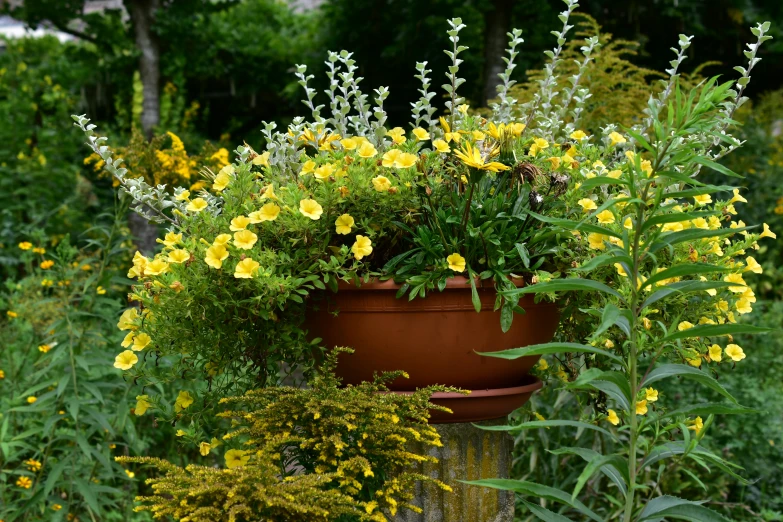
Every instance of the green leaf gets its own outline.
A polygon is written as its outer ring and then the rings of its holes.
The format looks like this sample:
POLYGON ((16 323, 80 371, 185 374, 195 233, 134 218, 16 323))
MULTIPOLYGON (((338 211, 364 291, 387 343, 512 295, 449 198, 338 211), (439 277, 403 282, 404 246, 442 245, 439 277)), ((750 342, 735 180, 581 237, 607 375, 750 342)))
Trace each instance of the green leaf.
POLYGON ((742 179, 742 176, 732 171, 723 165, 709 159, 701 155, 697 155, 693 157, 693 161, 697 163, 710 168, 730 177, 738 178, 742 179))
POLYGON ((728 403, 701 403, 687 406, 671 411, 657 417, 663 419, 684 415, 688 417, 715 414, 713 415, 736 414, 758 414, 763 412, 761 411, 739 405, 728 403))
POLYGON ((673 331, 660 340, 663 342, 680 339, 698 337, 710 337, 739 334, 754 334, 767 333, 774 330, 771 328, 761 327, 745 324, 739 324, 728 323, 717 325, 699 325, 680 331, 673 331))
POLYGON ((612 252, 599 255, 591 259, 577 268, 570 269, 570 271, 577 272, 589 272, 598 268, 619 262, 624 263, 629 266, 633 263, 629 257, 618 252, 612 252))
MULTIPOLYGON (((618 488, 623 496, 627 495, 627 480, 628 474, 627 463, 621 460, 601 467, 600 471, 612 481, 618 488)), ((554 450, 548 452, 555 455, 570 454, 576 455, 589 462, 598 457, 600 457, 600 453, 592 449, 579 447, 567 447, 554 450)))
POLYGON ((621 314, 621 310, 609 302, 604 308, 602 314, 601 323, 591 337, 596 338, 615 324, 615 323, 621 314))
POLYGON ((738 404, 736 399, 715 379, 707 373, 691 366, 679 364, 662 364, 652 370, 642 382, 640 386, 648 386, 655 382, 669 377, 680 376, 696 381, 729 399, 733 404, 738 404))
POLYGON ((468 268, 471 287, 472 297, 472 303, 474 308, 477 313, 481 311, 481 302, 478 294, 475 280, 476 276, 472 269, 468 268))
MULTIPOLYGON (((541 221, 562 227, 568 230, 582 230, 588 232, 597 233, 609 236, 621 238, 621 234, 610 229, 589 223, 585 221, 580 222, 571 220, 556 218, 540 215, 532 211, 528 211, 529 214, 541 221)), ((606 207, 618 202, 616 200, 611 200, 602 205, 600 209, 593 212, 598 213, 606 207)))
POLYGON ((512 360, 527 356, 551 354, 556 353, 589 353, 598 354, 620 362, 622 359, 618 356, 610 352, 588 345, 584 345, 576 343, 560 342, 548 343, 533 345, 505 350, 490 352, 475 352, 480 355, 489 357, 493 357, 512 360))
POLYGON ((57 463, 49 472, 47 476, 44 488, 44 495, 48 495, 52 491, 56 485, 65 468, 69 464, 69 460, 66 456, 66 458, 57 463))
POLYGON ((730 286, 735 286, 735 284, 722 281, 699 281, 689 280, 687 281, 682 281, 669 284, 657 290, 648 296, 642 305, 643 309, 664 298, 674 293, 684 293, 700 291, 704 291, 712 289, 723 288, 730 286))
POLYGON ((526 268, 530 268, 530 258, 529 253, 527 248, 524 244, 520 243, 516 243, 515 246, 523 263, 526 268))
POLYGON ((75 483, 78 491, 82 496, 86 502, 96 515, 101 513, 100 507, 98 503, 97 499, 90 485, 84 480, 80 478, 75 478, 75 483))
POLYGON ((592 280, 577 278, 570 278, 541 283, 503 292, 513 295, 520 295, 532 293, 554 292, 561 291, 577 290, 582 291, 598 291, 610 294, 616 297, 622 301, 624 301, 622 297, 617 291, 602 283, 592 280))
POLYGON ((707 211, 702 211, 698 212, 694 212, 686 213, 678 212, 654 216, 646 220, 642 225, 642 233, 653 227, 658 225, 676 222, 690 221, 701 217, 706 218, 718 214, 717 212, 707 211))
POLYGON ((472 424, 478 428, 487 431, 519 431, 528 429, 532 429, 567 426, 597 431, 612 438, 616 438, 613 434, 607 430, 596 425, 583 422, 567 420, 545 420, 543 421, 530 421, 515 425, 487 425, 472 424))
POLYGON ((592 475, 601 468, 608 464, 615 462, 621 458, 616 455, 602 455, 598 454, 589 461, 587 465, 580 474, 578 478, 573 492, 572 493, 572 500, 576 499, 579 493, 592 475))
POLYGON ((535 504, 522 500, 522 503, 539 519, 545 522, 571 522, 571 520, 561 515, 535 504))
POLYGON ((729 269, 720 266, 702 263, 689 263, 673 266, 655 274, 642 284, 642 288, 649 286, 653 286, 658 282, 673 278, 719 272, 725 272, 729 269))
POLYGON ((504 334, 509 331, 513 321, 514 311, 514 305, 508 301, 505 301, 501 308, 501 329, 504 334))
POLYGON ((603 519, 578 500, 572 500, 569 494, 561 490, 547 486, 527 481, 508 479, 482 479, 473 481, 459 481, 467 484, 486 487, 496 489, 510 491, 539 498, 543 498, 566 505, 578 511, 582 514, 597 522, 603 522, 603 519))
POLYGON ((739 227, 735 228, 730 228, 713 230, 695 229, 689 229, 681 231, 664 233, 649 246, 649 253, 652 254, 668 246, 688 241, 699 239, 725 236, 730 235, 754 228, 755 227, 739 227))
POLYGON ((667 517, 695 522, 730 522, 725 517, 701 505, 701 503, 689 501, 669 496, 663 496, 653 499, 647 503, 639 518, 639 522, 643 522, 649 520, 662 520, 667 517))

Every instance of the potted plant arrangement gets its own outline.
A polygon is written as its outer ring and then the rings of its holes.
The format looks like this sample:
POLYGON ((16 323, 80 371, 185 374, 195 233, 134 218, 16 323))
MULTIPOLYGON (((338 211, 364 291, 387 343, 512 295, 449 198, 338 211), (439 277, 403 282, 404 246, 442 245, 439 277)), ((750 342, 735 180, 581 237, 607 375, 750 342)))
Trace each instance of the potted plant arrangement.
POLYGON ((150 258, 137 253, 128 276, 139 279, 130 298, 141 306, 129 308, 118 325, 128 332, 117 364, 140 383, 160 382, 182 374, 201 375, 210 385, 202 400, 278 382, 284 373, 296 368, 306 375, 317 365, 319 349, 350 345, 357 353, 342 358, 337 371, 347 384, 371 379, 374 372, 404 370, 410 378, 392 382, 391 390, 410 391, 433 383, 464 388, 474 393, 440 397, 451 406, 474 400, 473 412, 450 418, 463 421, 504 415, 522 404, 541 383, 527 373, 539 358, 533 356, 512 362, 480 357, 479 353, 550 341, 560 318, 555 304, 503 292, 558 275, 555 253, 561 236, 533 217, 533 213, 550 214, 573 194, 568 171, 556 171, 550 153, 561 148, 525 132, 527 123, 511 118, 513 100, 507 97, 519 36, 512 41, 501 99, 491 119, 471 114, 458 92, 461 21, 450 20, 451 68, 447 74, 448 114, 436 120, 426 63, 416 64, 422 96, 412 109, 412 131, 387 127, 383 105, 388 89, 376 89, 372 108, 355 75, 356 66, 349 52, 328 54, 330 117, 323 117, 304 65, 296 68, 313 119, 298 118, 282 133, 272 124, 265 124, 266 151, 239 146, 234 162, 215 172, 206 167, 201 171, 210 186, 196 193, 178 187, 171 191, 128 175, 85 117, 74 117, 98 155, 147 219, 166 226, 162 252, 150 258))

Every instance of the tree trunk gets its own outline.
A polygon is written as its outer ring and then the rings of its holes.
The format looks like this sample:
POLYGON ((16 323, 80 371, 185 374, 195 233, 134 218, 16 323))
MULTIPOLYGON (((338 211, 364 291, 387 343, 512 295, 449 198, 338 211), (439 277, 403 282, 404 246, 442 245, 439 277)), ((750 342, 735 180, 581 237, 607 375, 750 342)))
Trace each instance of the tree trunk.
POLYGON ((482 105, 487 107, 489 100, 497 97, 496 87, 502 82, 497 75, 503 73, 506 63, 502 60, 508 41, 507 34, 510 30, 510 23, 512 11, 513 0, 492 0, 492 9, 485 14, 484 68, 484 88, 482 98, 482 105))
POLYGON ((160 0, 123 0, 134 27, 136 45, 141 53, 139 66, 140 76, 143 88, 143 107, 141 117, 142 131, 149 140, 152 136, 155 128, 159 123, 160 119, 160 50, 158 40, 152 29, 154 22, 156 11, 160 6, 160 0))
POLYGON ((137 248, 143 255, 149 256, 155 253, 157 245, 157 239, 159 231, 156 225, 147 221, 141 216, 135 212, 131 211, 128 215, 128 225, 137 248))

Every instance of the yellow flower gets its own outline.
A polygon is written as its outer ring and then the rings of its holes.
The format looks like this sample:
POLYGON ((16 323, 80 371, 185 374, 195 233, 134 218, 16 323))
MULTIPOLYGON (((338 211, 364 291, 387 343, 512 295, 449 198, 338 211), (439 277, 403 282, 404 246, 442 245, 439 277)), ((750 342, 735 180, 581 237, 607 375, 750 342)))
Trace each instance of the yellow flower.
POLYGON ((1 370, 0 368, 0 380, 4 379, 5 378, 5 374, 4 370, 1 370))
POLYGON ((300 201, 299 209, 301 214, 313 220, 319 220, 323 212, 322 206, 316 201, 312 199, 304 199, 300 201))
POLYGON ((190 254, 187 250, 183 249, 175 249, 170 252, 168 256, 168 261, 175 264, 182 263, 190 259, 190 254))
POLYGON ((402 169, 409 168, 415 165, 418 159, 416 155, 409 153, 400 153, 395 160, 394 165, 395 168, 402 169))
POLYGON ((447 143, 453 141, 459 144, 461 137, 458 131, 452 133, 449 125, 444 117, 440 117, 439 121, 441 125, 444 130, 444 138, 447 143))
POLYGON ((190 191, 189 190, 185 190, 179 194, 175 197, 176 200, 181 201, 186 201, 189 199, 190 195, 190 191))
POLYGON ((743 350, 739 345, 735 344, 728 344, 725 350, 726 355, 736 362, 743 360, 746 356, 743 350))
POLYGON ((358 145, 357 140, 353 138, 345 138, 341 140, 340 141, 341 146, 342 145, 345 150, 355 150, 358 145))
POLYGON ((400 144, 406 142, 405 135, 405 131, 400 127, 396 127, 386 132, 386 135, 391 137, 395 144, 400 144))
POLYGON ((46 253, 46 249, 42 247, 35 247, 37 248, 33 248, 32 250, 34 253, 42 255, 46 253))
POLYGON ((576 140, 581 140, 587 137, 587 134, 581 130, 577 130, 570 134, 570 138, 576 140))
POLYGON ((649 387, 645 389, 646 401, 651 403, 652 402, 656 402, 658 399, 658 391, 653 388, 649 387))
POLYGON ((256 155, 252 160, 252 164, 256 166, 261 166, 268 167, 269 163, 270 151, 266 151, 261 154, 256 155))
POLYGON ((151 337, 147 334, 142 332, 134 336, 133 340, 132 351, 140 351, 144 349, 151 341, 151 337))
POLYGON ((368 256, 373 252, 372 243, 370 239, 366 237, 361 235, 357 235, 356 240, 351 249, 356 259, 360 260, 364 257, 368 256))
POLYGON ((251 220, 245 216, 241 215, 232 219, 230 223, 230 230, 234 232, 238 231, 243 230, 250 224, 251 224, 251 220))
POLYGON ((130 308, 125 310, 118 321, 117 326, 120 330, 133 330, 137 329, 135 322, 139 317, 138 313, 136 308, 130 308))
POLYGON ((689 421, 689 424, 692 424, 687 428, 696 432, 696 434, 700 433, 704 426, 703 425, 703 421, 702 419, 699 415, 697 418, 692 421, 689 421))
POLYGON ((472 130, 471 133, 475 141, 483 141, 485 138, 485 134, 482 132, 478 130, 472 130))
POLYGON ((261 209, 250 214, 251 218, 255 218, 258 222, 273 221, 277 218, 280 212, 280 207, 275 204, 270 202, 261 207, 261 209))
POLYGON ((175 432, 175 436, 180 437, 185 436, 186 434, 185 430, 179 429, 175 432))
POLYGON ((307 160, 302 166, 302 168, 300 172, 300 175, 305 175, 314 172, 316 165, 314 161, 310 160, 307 160))
POLYGON ((350 233, 355 223, 353 217, 348 214, 343 214, 336 219, 335 223, 336 229, 336 233, 346 235, 350 233))
POLYGON ((47 353, 51 350, 52 346, 47 344, 43 344, 38 346, 38 350, 43 353, 47 353))
POLYGON ((712 202, 712 199, 710 194, 701 194, 703 195, 698 195, 693 197, 694 201, 697 206, 702 206, 708 204, 712 202))
POLYGON ((59 504, 56 503, 52 505, 51 508, 53 511, 57 511, 61 510, 63 506, 59 504))
POLYGON ((745 271, 751 271, 757 274, 763 274, 763 269, 759 263, 753 257, 749 256, 746 259, 746 266, 745 271))
POLYGON ((677 330, 680 331, 689 330, 687 329, 693 328, 694 325, 691 322, 687 321, 683 321, 678 324, 677 330))
POLYGON ((537 412, 534 412, 534 414, 537 420, 541 421, 545 421, 546 419, 544 416, 537 412))
POLYGON ((763 223, 763 232, 759 235, 759 239, 761 239, 767 237, 774 239, 776 238, 776 234, 771 231, 768 225, 769 224, 763 223))
POLYGON ((234 278, 240 278, 249 279, 253 278, 256 270, 260 267, 259 263, 250 258, 246 258, 238 263, 235 269, 234 278))
POLYGON ((32 243, 26 241, 24 242, 20 242, 18 245, 18 247, 22 250, 29 250, 33 247, 32 243))
POLYGON ((734 283, 742 286, 732 286, 728 287, 729 291, 736 293, 744 293, 746 289, 746 284, 741 274, 730 274, 722 278, 724 282, 734 283))
POLYGON ((584 212, 588 212, 594 210, 598 208, 595 202, 591 199, 587 198, 582 198, 584 199, 580 199, 577 203, 582 207, 584 212))
POLYGON ((33 396, 28 396, 26 400, 28 404, 32 404, 36 402, 37 401, 37 397, 33 396))
POLYGON ((114 367, 123 370, 128 370, 134 366, 138 362, 138 358, 134 352, 130 350, 125 350, 116 356, 114 364, 114 367))
POLYGON ((246 465, 250 458, 245 451, 234 449, 226 451, 225 456, 226 466, 230 469, 246 465))
POLYGON ((465 258, 458 253, 453 253, 446 258, 449 267, 452 271, 459 272, 463 272, 466 267, 466 262, 465 258))
POLYGON ((234 233, 234 239, 233 244, 238 248, 248 250, 252 248, 257 241, 258 238, 256 234, 250 231, 245 229, 234 233))
POLYGON ((542 358, 538 360, 537 366, 539 370, 543 371, 548 370, 549 366, 547 362, 544 358, 542 358))
POLYGON ((106 289, 103 287, 99 285, 96 289, 96 293, 99 295, 103 295, 107 293, 106 289))
POLYGON ((752 308, 751 304, 749 300, 745 298, 740 298, 735 304, 735 308, 740 315, 746 314, 752 312, 752 308))
POLYGON ((231 239, 231 234, 227 234, 226 233, 218 235, 215 239, 214 238, 213 245, 226 245, 231 239))
POLYGON ((383 155, 382 160, 382 166, 388 168, 395 166, 397 159, 403 152, 398 149, 390 149, 383 155))
POLYGON ((609 408, 608 413, 606 420, 610 423, 615 426, 619 424, 620 420, 617 414, 614 410, 610 409, 609 408))
POLYGON ((182 234, 176 234, 172 232, 167 232, 163 240, 159 239, 160 238, 156 239, 157 242, 163 244, 167 247, 173 248, 173 247, 182 242, 182 234))
POLYGON ((414 135, 419 141, 423 141, 431 139, 429 134, 425 129, 418 127, 412 130, 414 135))
POLYGON ((231 183, 231 178, 229 173, 233 173, 233 166, 229 165, 221 170, 214 179, 212 187, 216 192, 221 192, 231 183), (230 171, 228 170, 230 167, 230 171))
POLYGON ((125 472, 127 476, 131 479, 135 478, 135 473, 131 471, 126 469, 125 472))
POLYGON ((738 202, 747 203, 747 201, 744 197, 739 194, 739 189, 733 189, 733 196, 731 200, 727 203, 732 204, 738 202))
POLYGON ((372 179, 372 183, 376 191, 380 192, 384 192, 388 191, 391 187, 391 183, 387 177, 383 176, 378 176, 372 179))
POLYGON ((470 143, 465 143, 462 149, 455 150, 456 155, 466 166, 482 170, 494 172, 509 170, 509 167, 498 162, 486 162, 479 148, 473 148, 470 143))
POLYGON ((432 143, 435 150, 439 153, 447 153, 451 152, 449 145, 442 139, 435 139, 432 143))
POLYGON ((207 456, 210 452, 211 448, 211 445, 207 442, 201 442, 199 446, 199 450, 201 455, 203 456, 207 456))
POLYGON ((218 269, 222 268, 222 262, 230 255, 224 245, 220 244, 215 244, 207 249, 205 257, 205 261, 207 265, 213 268, 218 269))
POLYGON ((274 185, 270 184, 265 189, 260 199, 262 200, 267 199, 278 200, 278 198, 275 193, 274 190, 274 185))
POLYGON ((627 277, 628 275, 623 266, 621 263, 614 263, 614 267, 615 267, 619 275, 623 277, 627 277))
POLYGON ((194 403, 194 398, 189 391, 183 390, 178 393, 177 398, 175 402, 175 411, 179 412, 180 411, 187 408, 194 403))
POLYGON ((687 358, 686 361, 692 366, 697 367, 697 368, 701 366, 702 362, 702 360, 700 356, 696 356, 698 357, 691 358, 687 358))
POLYGON ((712 344, 709 348, 709 356, 712 361, 719 362, 722 360, 722 348, 717 344, 712 344))
POLYGON ((334 172, 335 166, 330 163, 326 163, 316 168, 314 172, 314 176, 318 179, 322 181, 327 181, 334 172))
POLYGON ((203 198, 195 198, 187 204, 186 210, 197 213, 202 211, 207 208, 208 204, 203 198))
POLYGON ((16 486, 25 489, 30 489, 32 485, 32 481, 29 477, 25 476, 21 476, 15 481, 16 486))
POLYGON ((561 163, 561 158, 556 156, 552 156, 554 157, 546 158, 545 162, 546 161, 550 162, 550 167, 552 170, 556 170, 560 167, 561 163))
POLYGON ((597 233, 590 233, 587 237, 590 249, 594 249, 603 250, 606 248, 605 241, 608 241, 608 236, 603 234, 597 233))
POLYGON ((535 138, 529 150, 529 155, 535 157, 539 151, 545 149, 549 147, 548 141, 542 138, 535 138))
POLYGON ((149 401, 149 395, 140 395, 136 397, 137 401, 136 405, 134 409, 134 414, 138 416, 144 415, 148 409, 153 405, 149 401))
POLYGON ((610 141, 610 146, 614 146, 618 144, 626 143, 626 138, 622 136, 622 135, 615 131, 609 134, 610 141))
POLYGON ((637 415, 645 415, 648 411, 647 400, 641 400, 636 402, 635 410, 637 415))
POLYGON ((54 266, 55 262, 52 260, 46 260, 40 263, 40 268, 44 270, 47 270, 54 266))
POLYGON ((146 264, 145 273, 147 275, 160 275, 168 271, 169 267, 168 263, 167 263, 161 259, 156 259, 146 264))
POLYGON ((377 149, 368 141, 366 141, 358 148, 357 153, 360 157, 365 158, 371 158, 377 154, 377 149))
POLYGON ((684 225, 680 222, 670 222, 672 223, 668 223, 664 224, 662 228, 662 232, 674 232, 681 231, 684 229, 684 225))
MULTIPOLYGON (((600 224, 610 224, 615 222, 615 218, 613 213, 608 210, 604 210, 596 215, 597 218, 600 224)), ((629 226, 625 228, 630 228, 629 226)))

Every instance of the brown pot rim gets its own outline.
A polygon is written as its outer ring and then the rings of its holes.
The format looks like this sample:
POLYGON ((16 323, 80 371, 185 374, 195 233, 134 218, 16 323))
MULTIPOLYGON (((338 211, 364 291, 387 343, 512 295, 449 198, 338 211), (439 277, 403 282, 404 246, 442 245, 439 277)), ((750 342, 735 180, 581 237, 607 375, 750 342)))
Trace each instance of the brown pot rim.
MULTIPOLYGON (((338 290, 388 291, 397 291, 404 285, 396 283, 391 279, 382 281, 376 278, 372 278, 369 282, 356 284, 342 280, 338 280, 338 290)), ((445 289, 470 289, 470 282, 468 278, 463 276, 454 276, 447 279, 446 285, 445 289)), ((476 283, 476 288, 487 289, 494 289, 494 281, 490 279, 481 280, 477 278, 476 283)), ((522 277, 510 277, 508 278, 518 287, 522 287, 526 285, 522 277)))
MULTIPOLYGON (((493 397, 498 397, 512 395, 518 395, 535 392, 543 387, 543 382, 535 376, 530 375, 526 375, 524 379, 530 379, 534 381, 524 385, 513 387, 489 389, 470 390, 470 394, 466 395, 458 392, 437 392, 432 394, 430 399, 475 399, 493 397)), ((409 391, 394 391, 393 393, 406 395, 410 395, 414 393, 409 391)))

